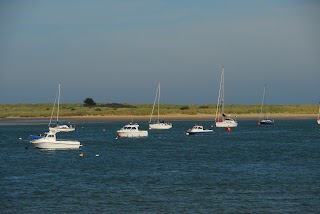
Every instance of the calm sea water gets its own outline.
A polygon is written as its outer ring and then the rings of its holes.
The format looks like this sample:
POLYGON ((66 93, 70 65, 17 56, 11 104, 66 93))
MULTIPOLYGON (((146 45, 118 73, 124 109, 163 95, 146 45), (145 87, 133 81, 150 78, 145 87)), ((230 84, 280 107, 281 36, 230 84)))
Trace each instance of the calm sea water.
MULTIPOLYGON (((0 127, 1 162, 0 167, 0 213, 43 213, 47 212, 100 213, 267 213, 320 213, 320 126, 313 120, 277 120, 274 126, 266 127, 257 127, 257 121, 239 121, 239 128, 234 128, 230 134, 223 129, 215 129, 215 133, 204 136, 186 136, 184 132, 198 121, 173 121, 173 129, 166 131, 149 131, 149 137, 142 139, 115 139, 115 131, 127 123, 122 121, 93 123, 78 123, 76 132, 59 134, 61 138, 80 140, 83 147, 78 150, 50 151, 35 149, 27 139, 30 134, 38 134, 47 130, 47 123, 35 122, 1 122, 0 127), (79 157, 82 152, 85 157, 79 157)), ((142 129, 147 129, 147 122, 138 120, 142 129)), ((213 123, 206 121, 200 123, 208 127, 213 123)))

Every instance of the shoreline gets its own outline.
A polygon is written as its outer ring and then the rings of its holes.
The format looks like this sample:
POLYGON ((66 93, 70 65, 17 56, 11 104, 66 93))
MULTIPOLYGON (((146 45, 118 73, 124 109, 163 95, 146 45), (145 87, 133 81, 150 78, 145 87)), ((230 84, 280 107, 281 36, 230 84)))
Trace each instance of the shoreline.
MULTIPOLYGON (((111 115, 113 116, 80 116, 60 117, 61 121, 62 120, 85 121, 121 121, 150 120, 150 115, 138 116, 134 115, 122 116, 117 116, 111 115)), ((216 115, 208 114, 186 115, 180 115, 165 115, 161 116, 162 121, 163 120, 214 120, 216 115)), ((317 114, 268 114, 268 117, 276 119, 317 119, 317 114)), ((49 120, 51 117, 9 117, 5 118, 0 118, 0 121, 29 120, 49 120)), ((258 114, 241 114, 237 115, 237 120, 258 120, 260 115, 258 114)), ((157 119, 154 116, 153 121, 157 119)))

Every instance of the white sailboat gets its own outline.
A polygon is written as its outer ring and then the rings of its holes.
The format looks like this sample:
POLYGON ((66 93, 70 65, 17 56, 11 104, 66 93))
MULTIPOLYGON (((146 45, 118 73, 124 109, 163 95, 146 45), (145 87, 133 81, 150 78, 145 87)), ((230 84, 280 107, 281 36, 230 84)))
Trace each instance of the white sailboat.
POLYGON ((58 89, 55 101, 54 102, 50 119, 49 124, 49 131, 62 132, 70 132, 76 130, 75 126, 71 125, 65 125, 67 124, 59 125, 59 121, 60 105, 60 87, 61 83, 59 81, 58 89), (57 102, 58 102, 57 107, 57 125, 55 127, 51 127, 52 118, 53 116, 54 110, 56 103, 57 102))
POLYGON ((159 107, 160 101, 160 82, 159 82, 155 98, 152 111, 149 122, 149 129, 164 130, 170 129, 172 128, 172 124, 164 121, 160 121, 160 105, 159 107), (156 102, 157 100, 158 112, 158 116, 157 121, 152 123, 152 118, 156 102))
POLYGON ((218 100, 217 104, 215 122, 215 126, 219 128, 228 128, 237 127, 238 123, 237 123, 236 119, 234 119, 229 116, 225 115, 224 110, 224 66, 222 66, 221 76, 219 92, 218 100))
POLYGON ((320 101, 319 103, 319 108, 318 115, 317 122, 320 126, 320 101))
POLYGON ((264 88, 262 102, 261 106, 260 117, 258 123, 259 127, 261 125, 273 125, 274 123, 274 119, 270 118, 268 118, 266 112, 265 112, 263 117, 262 118, 263 112, 263 106, 265 105, 266 101, 266 87, 267 87, 265 84, 264 88))

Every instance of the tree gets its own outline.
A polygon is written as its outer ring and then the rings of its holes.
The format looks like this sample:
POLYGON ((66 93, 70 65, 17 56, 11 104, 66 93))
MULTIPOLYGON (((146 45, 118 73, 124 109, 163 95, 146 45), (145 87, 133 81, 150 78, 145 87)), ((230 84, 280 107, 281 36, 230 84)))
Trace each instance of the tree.
POLYGON ((91 106, 96 105, 96 101, 95 103, 94 100, 91 98, 87 98, 83 101, 84 103, 84 105, 91 106))

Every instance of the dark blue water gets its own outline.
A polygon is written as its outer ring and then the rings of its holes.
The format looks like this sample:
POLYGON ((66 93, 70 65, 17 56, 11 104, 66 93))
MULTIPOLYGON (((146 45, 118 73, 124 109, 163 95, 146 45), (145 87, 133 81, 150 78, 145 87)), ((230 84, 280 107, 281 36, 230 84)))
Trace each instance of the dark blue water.
MULTIPOLYGON (((31 134, 38 134, 47 130, 46 124, 9 122, 0 124, 0 146, 1 150, 0 181, 0 213, 43 213, 47 212, 100 213, 235 213, 320 213, 320 127, 314 120, 277 120, 274 126, 266 127, 257 127, 257 121, 239 121, 239 128, 234 128, 230 134, 223 129, 215 129, 215 133, 204 136, 187 136, 183 133, 198 121, 173 121, 173 129, 166 131, 149 131, 149 137, 142 139, 115 139, 115 131, 127 123, 125 122, 77 123, 77 131, 58 135, 62 138, 79 140, 83 146, 80 150, 50 151, 35 149, 26 139, 31 134), (82 152, 85 157, 79 157, 82 152)), ((141 128, 146 129, 148 124, 144 121, 140 121, 141 128)), ((207 121, 201 123, 208 127, 212 123, 207 121)))

